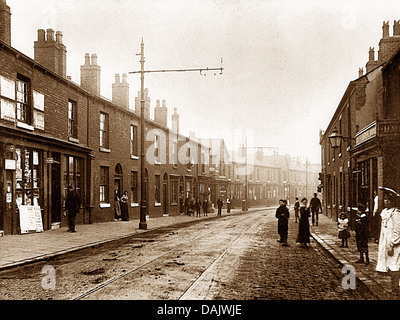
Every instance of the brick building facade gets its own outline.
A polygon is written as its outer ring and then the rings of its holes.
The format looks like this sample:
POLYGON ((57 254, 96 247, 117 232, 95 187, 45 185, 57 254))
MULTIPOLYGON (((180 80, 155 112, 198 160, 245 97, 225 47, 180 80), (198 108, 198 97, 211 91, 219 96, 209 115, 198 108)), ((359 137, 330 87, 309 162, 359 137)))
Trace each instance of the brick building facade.
MULTIPOLYGON (((126 80, 126 74, 116 76, 112 89, 113 97, 111 101, 100 96, 101 71, 96 54, 86 54, 81 69, 81 85, 76 84, 66 76, 66 47, 62 41, 62 32, 39 29, 34 44, 34 60, 11 47, 11 12, 5 1, 0 1, 0 156, 0 230, 7 234, 20 233, 20 206, 33 206, 40 207, 44 230, 66 225, 66 219, 63 214, 63 205, 68 185, 73 185, 81 195, 82 203, 77 223, 93 223, 114 220, 114 190, 120 195, 126 190, 129 194, 129 214, 131 218, 139 218, 140 182, 140 115, 129 108, 129 85, 126 80)), ((143 180, 146 185, 147 215, 151 217, 178 214, 182 211, 185 197, 195 198, 206 195, 208 188, 208 171, 200 168, 200 156, 209 153, 208 149, 196 141, 179 134, 179 117, 175 108, 173 116, 173 131, 166 127, 167 119, 166 101, 157 101, 155 121, 149 118, 150 99, 146 90, 146 174, 143 180), (202 186, 199 191, 199 180, 202 186)))
POLYGON ((374 56, 374 48, 370 48, 369 60, 366 65, 366 73, 360 68, 358 78, 350 82, 325 132, 321 132, 320 141, 322 152, 322 170, 321 177, 323 185, 323 194, 325 213, 335 220, 341 212, 347 212, 352 218, 352 210, 360 203, 364 204, 372 212, 375 191, 378 193, 380 210, 384 202, 378 186, 385 186, 400 191, 399 174, 400 163, 396 154, 399 143, 399 132, 400 116, 398 112, 399 98, 398 90, 399 86, 398 65, 400 44, 399 21, 394 21, 393 36, 389 36, 389 27, 388 22, 383 22, 383 29, 382 38, 379 43, 378 60, 374 56), (343 138, 340 148, 332 148, 328 138, 335 132, 340 134, 343 138))

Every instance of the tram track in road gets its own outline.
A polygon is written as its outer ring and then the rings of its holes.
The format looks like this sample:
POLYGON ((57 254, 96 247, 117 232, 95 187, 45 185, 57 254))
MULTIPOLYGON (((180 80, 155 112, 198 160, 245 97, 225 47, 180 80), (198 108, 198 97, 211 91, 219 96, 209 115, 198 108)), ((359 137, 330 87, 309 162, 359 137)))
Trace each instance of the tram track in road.
POLYGON ((76 296, 71 300, 115 298, 126 299, 186 299, 213 270, 218 264, 240 240, 263 220, 265 213, 259 213, 236 216, 234 220, 231 216, 222 218, 224 223, 219 227, 214 226, 209 230, 180 243, 133 268, 117 275, 76 296), (141 291, 135 285, 143 285, 147 279, 150 286, 154 286, 153 290, 157 290, 157 286, 152 270, 159 270, 155 277, 163 278, 162 285, 165 291, 164 297, 159 291, 154 298, 152 293, 139 297, 129 290, 141 291), (178 277, 180 271, 179 280, 173 281, 174 277, 178 277), (217 238, 221 243, 213 243, 217 238), (176 261, 178 257, 185 262, 176 261))
POLYGON ((260 224, 262 220, 260 219, 253 224, 249 227, 244 230, 225 250, 217 257, 215 259, 193 283, 187 288, 185 292, 184 291, 178 300, 189 300, 193 298, 192 296, 191 296, 193 292, 199 285, 204 279, 207 275, 213 272, 215 267, 228 253, 239 240, 247 233, 252 229, 260 224))

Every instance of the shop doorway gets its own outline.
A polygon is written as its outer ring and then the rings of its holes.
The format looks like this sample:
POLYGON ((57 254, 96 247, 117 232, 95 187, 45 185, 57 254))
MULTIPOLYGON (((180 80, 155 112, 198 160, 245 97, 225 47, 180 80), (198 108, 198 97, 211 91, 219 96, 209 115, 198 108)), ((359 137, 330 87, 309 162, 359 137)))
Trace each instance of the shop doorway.
POLYGON ((61 176, 60 159, 60 155, 53 153, 53 162, 51 165, 51 175, 52 179, 51 180, 51 223, 57 222, 61 222, 61 213, 62 209, 61 202, 61 176))

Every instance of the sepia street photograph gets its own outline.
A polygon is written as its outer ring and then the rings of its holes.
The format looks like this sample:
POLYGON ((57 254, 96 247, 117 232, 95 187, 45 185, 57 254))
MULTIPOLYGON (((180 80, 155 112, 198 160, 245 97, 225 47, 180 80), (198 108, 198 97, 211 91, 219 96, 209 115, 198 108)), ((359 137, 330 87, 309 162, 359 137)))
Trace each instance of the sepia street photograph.
POLYGON ((0 310, 18 301, 81 301, 113 302, 122 308, 141 310, 147 318, 254 318, 267 308, 282 312, 286 305, 305 306, 333 302, 341 307, 343 302, 400 300, 400 6, 397 1, 311 0, 0 0, 0 310))

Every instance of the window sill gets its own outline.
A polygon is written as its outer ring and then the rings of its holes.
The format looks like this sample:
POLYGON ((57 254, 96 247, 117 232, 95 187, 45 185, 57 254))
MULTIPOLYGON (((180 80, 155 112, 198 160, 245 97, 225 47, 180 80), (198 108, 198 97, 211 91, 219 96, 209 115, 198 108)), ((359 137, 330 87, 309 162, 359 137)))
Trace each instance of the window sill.
POLYGON ((69 136, 68 139, 70 142, 79 143, 79 140, 76 138, 69 136))
POLYGON ((111 150, 107 148, 101 147, 98 149, 102 152, 107 153, 111 153, 111 150))
POLYGON ((131 203, 130 206, 133 207, 139 207, 139 203, 131 203))
POLYGON ((157 202, 153 205, 156 207, 161 207, 162 204, 157 202))
POLYGON ((110 208, 111 206, 111 204, 109 203, 100 203, 100 207, 101 209, 104 208, 110 208))
POLYGON ((33 131, 34 131, 34 127, 32 125, 26 124, 27 123, 17 121, 17 127, 28 130, 33 131))
POLYGON ((140 158, 138 156, 132 155, 129 157, 134 160, 138 160, 140 158))

